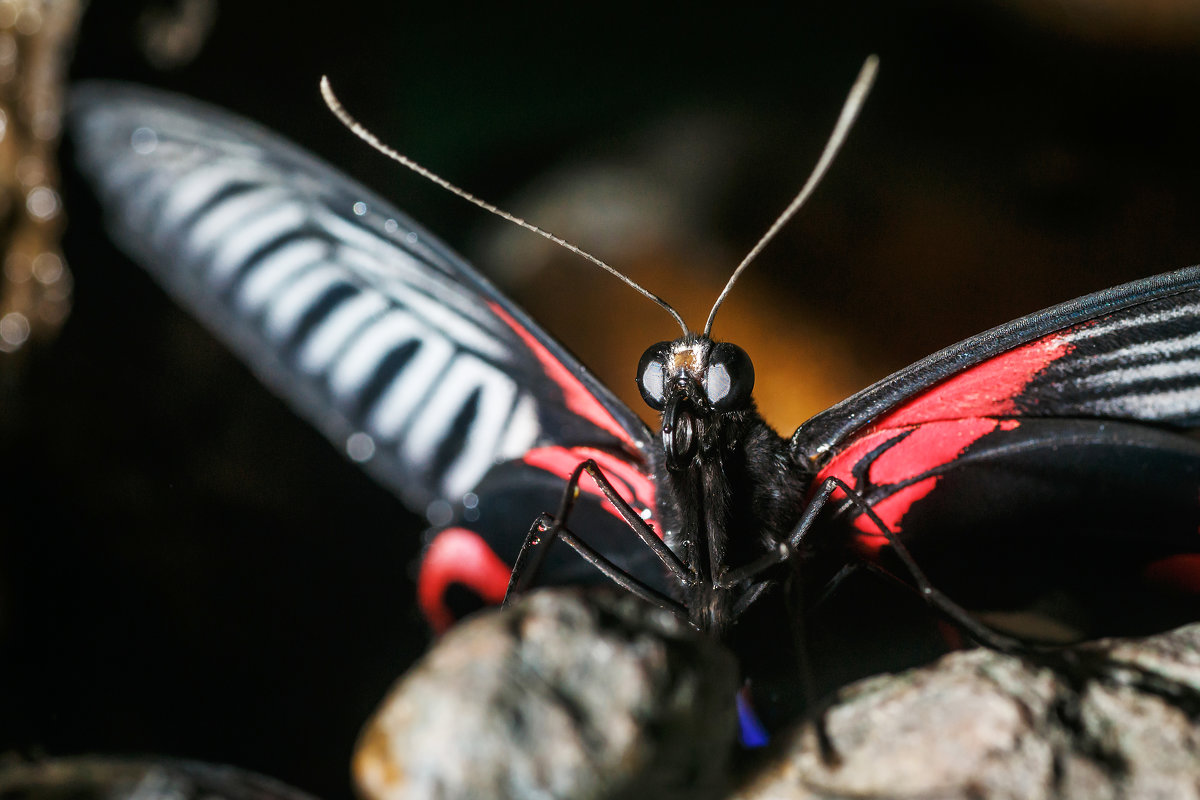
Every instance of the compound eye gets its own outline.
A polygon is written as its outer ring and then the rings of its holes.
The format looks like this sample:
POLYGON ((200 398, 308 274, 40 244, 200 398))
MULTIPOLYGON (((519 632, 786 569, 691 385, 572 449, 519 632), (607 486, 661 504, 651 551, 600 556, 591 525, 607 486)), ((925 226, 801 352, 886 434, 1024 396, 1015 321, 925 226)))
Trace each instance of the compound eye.
POLYGON ((748 354, 741 348, 731 343, 724 342, 715 344, 711 352, 703 380, 704 389, 709 401, 716 410, 724 412, 744 409, 749 406, 754 383, 754 369, 748 354))
POLYGON ((671 343, 666 341, 655 344, 646 350, 639 361, 636 382, 644 400, 653 410, 662 411, 666 401, 667 379, 666 359, 671 343))

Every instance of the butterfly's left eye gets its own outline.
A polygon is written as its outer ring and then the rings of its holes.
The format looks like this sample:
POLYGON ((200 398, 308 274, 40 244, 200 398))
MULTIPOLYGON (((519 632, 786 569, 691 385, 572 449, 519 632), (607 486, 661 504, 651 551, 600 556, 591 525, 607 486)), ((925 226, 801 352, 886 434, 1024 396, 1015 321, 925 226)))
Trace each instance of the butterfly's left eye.
POLYGON ((750 404, 754 381, 754 368, 748 355, 742 348, 727 342, 715 344, 710 354, 703 381, 705 393, 715 409, 722 412, 744 409, 750 404))
POLYGON ((662 411, 666 402, 667 377, 666 370, 666 357, 672 343, 664 341, 653 345, 645 351, 639 362, 637 374, 637 384, 644 400, 653 410, 662 411))

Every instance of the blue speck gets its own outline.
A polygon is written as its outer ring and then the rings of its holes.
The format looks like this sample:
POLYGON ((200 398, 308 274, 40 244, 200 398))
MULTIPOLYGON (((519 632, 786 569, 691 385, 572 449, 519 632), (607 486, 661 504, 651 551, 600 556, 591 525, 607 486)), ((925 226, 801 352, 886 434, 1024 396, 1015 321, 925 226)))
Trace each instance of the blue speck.
POLYGON ((769 735, 754 711, 747 697, 747 692, 743 689, 736 695, 736 702, 739 724, 739 737, 741 745, 748 749, 754 749, 766 746, 769 742, 769 735))

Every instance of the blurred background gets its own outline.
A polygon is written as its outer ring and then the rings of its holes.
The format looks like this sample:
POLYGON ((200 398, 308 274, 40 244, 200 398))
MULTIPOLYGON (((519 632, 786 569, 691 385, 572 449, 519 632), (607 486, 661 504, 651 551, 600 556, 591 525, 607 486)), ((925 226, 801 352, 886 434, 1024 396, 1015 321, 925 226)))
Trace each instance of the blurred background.
POLYGON ((732 9, 619 2, 586 7, 239 0, 0 2, 0 101, 6 133, 0 158, 0 232, 6 252, 0 304, 0 754, 156 753, 230 763, 266 773, 328 798, 349 797, 348 758, 358 729, 388 686, 429 642, 411 597, 421 523, 293 415, 105 239, 98 209, 73 171, 69 140, 54 156, 62 82, 106 77, 152 84, 203 99, 261 121, 379 191, 477 264, 636 407, 633 368, 647 344, 675 335, 669 317, 589 265, 493 218, 390 164, 343 131, 321 105, 316 81, 327 73, 348 109, 383 138, 458 184, 575 242, 667 298, 697 327, 731 270, 798 190, 822 147, 865 55, 881 55, 879 81, 840 158, 809 205, 760 258, 721 311, 713 334, 742 344, 756 362, 760 406, 782 434, 841 397, 938 348, 1012 318, 1084 293, 1200 261, 1200 3, 1074 0, 848 1, 811 9, 732 9))

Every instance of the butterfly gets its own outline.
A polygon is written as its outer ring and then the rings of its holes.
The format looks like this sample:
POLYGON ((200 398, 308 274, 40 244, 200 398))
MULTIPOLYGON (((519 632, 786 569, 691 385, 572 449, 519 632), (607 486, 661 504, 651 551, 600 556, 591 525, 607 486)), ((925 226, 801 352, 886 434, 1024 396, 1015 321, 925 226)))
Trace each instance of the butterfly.
POLYGON ((643 397, 665 420, 655 434, 526 313, 441 242, 378 196, 259 126, 194 101, 138 87, 95 83, 75 91, 71 115, 79 162, 96 187, 115 239, 298 411, 431 525, 418 579, 418 603, 435 629, 443 630, 471 609, 503 600, 522 553, 538 547, 537 569, 517 572, 548 584, 597 582, 603 572, 706 629, 726 634, 786 576, 799 576, 807 591, 838 584, 850 564, 875 564, 893 575, 922 576, 961 607, 991 611, 1040 606, 1048 598, 1068 596, 1071 633, 1120 632, 1195 618, 1200 586, 1200 445, 1187 431, 1200 423, 1200 266, 1098 292, 1000 326, 929 356, 811 418, 786 439, 771 429, 752 404, 753 366, 741 347, 709 338, 711 326, 649 347, 636 372, 643 397), (541 547, 544 531, 576 544, 541 547), (566 514, 532 519, 560 505, 566 514))

